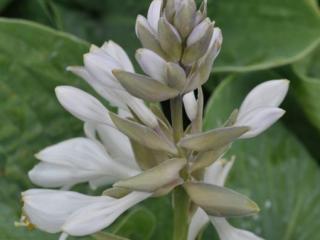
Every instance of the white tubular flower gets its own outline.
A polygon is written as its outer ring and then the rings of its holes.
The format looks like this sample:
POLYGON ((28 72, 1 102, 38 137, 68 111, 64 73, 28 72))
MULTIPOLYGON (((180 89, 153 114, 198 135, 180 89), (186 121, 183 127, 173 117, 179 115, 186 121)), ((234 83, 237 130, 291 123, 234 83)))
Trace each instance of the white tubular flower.
POLYGON ((107 196, 100 196, 96 197, 68 191, 48 190, 33 189, 22 193, 23 203, 24 201, 23 211, 27 219, 29 224, 36 226, 37 228, 50 233, 56 233, 63 232, 60 239, 66 239, 67 235, 80 236, 89 235, 105 228, 112 224, 122 213, 133 206, 149 197, 152 194, 141 192, 133 192, 119 199, 115 199, 107 196))
POLYGON ((99 94, 113 105, 125 111, 130 112, 129 108, 147 125, 153 128, 159 125, 156 117, 149 109, 142 100, 133 96, 127 92, 113 75, 111 71, 116 69, 123 70, 130 72, 134 72, 134 69, 130 60, 126 53, 120 46, 110 40, 100 48, 92 46, 89 53, 85 54, 84 59, 84 67, 68 67, 68 70, 74 73, 82 78, 98 92, 99 94))
POLYGON ((74 138, 46 148, 39 152, 36 156, 41 162, 34 167, 29 173, 29 177, 34 184, 44 187, 53 188, 59 187, 68 188, 76 184, 84 182, 88 182, 92 188, 96 188, 99 186, 109 184, 119 180, 139 174, 140 170, 129 166, 124 163, 117 161, 111 157, 100 143, 86 138, 74 138))
POLYGON ((109 226, 124 212, 138 203, 150 197, 153 193, 141 192, 133 192, 119 199, 115 199, 111 201, 107 201, 89 205, 72 214, 66 221, 62 227, 62 231, 73 236, 83 236, 92 234, 101 230, 109 226))
POLYGON ((190 121, 192 121, 196 118, 198 110, 198 103, 194 93, 194 91, 188 93, 183 96, 183 102, 186 113, 190 121))
MULTIPOLYGON (((248 231, 242 230, 235 228, 228 223, 224 218, 209 217, 204 210, 199 207, 192 218, 189 229, 188 236, 188 240, 195 240, 200 231, 201 231, 210 220, 218 232, 218 233, 221 240, 263 240, 259 237, 248 231)), ((206 169, 204 177, 204 182, 220 186, 224 185, 227 177, 235 161, 233 160, 227 162, 224 160, 218 160, 206 169)))
POLYGON ((285 111, 278 107, 284 99, 288 91, 289 84, 289 80, 271 80, 258 85, 247 95, 240 108, 238 116, 235 125, 238 126, 246 126, 250 127, 250 130, 239 138, 251 138, 257 136, 268 128, 284 115, 285 111))
POLYGON ((103 104, 94 97, 87 93, 77 88, 69 86, 60 86, 55 88, 56 95, 59 101, 63 107, 73 115, 83 121, 95 122, 96 123, 105 124, 113 126, 112 120, 110 119, 109 112, 103 105, 103 104))

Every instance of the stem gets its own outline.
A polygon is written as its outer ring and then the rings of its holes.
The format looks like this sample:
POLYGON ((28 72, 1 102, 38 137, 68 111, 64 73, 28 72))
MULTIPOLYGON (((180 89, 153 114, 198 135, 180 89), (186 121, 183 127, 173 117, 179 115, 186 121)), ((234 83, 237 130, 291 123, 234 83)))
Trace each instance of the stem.
POLYGON ((175 142, 178 142, 182 136, 183 134, 183 119, 182 104, 182 100, 180 96, 177 96, 177 97, 171 100, 170 101, 171 117, 173 130, 174 132, 174 138, 175 142))
POLYGON ((172 197, 172 201, 174 213, 174 225, 173 240, 186 240, 188 236, 189 222, 189 216, 190 200, 187 194, 181 185, 173 191, 172 197))
MULTIPOLYGON (((190 199, 182 186, 179 186, 173 191, 172 196, 172 203, 174 214, 174 225, 173 240, 186 240, 188 235, 189 221, 189 217, 190 199)), ((171 115, 172 125, 174 133, 174 139, 176 143, 179 142, 184 133, 183 122, 183 117, 182 100, 180 96, 178 96, 170 101, 171 115)), ((179 157, 183 157, 183 153, 180 151, 179 157)))

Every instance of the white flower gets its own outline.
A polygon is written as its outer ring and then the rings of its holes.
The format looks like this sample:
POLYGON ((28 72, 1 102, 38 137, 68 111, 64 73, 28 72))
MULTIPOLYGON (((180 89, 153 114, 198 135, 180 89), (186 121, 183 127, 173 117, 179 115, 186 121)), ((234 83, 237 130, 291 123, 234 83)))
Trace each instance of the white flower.
POLYGON ((289 80, 271 80, 258 85, 247 95, 240 108, 238 116, 235 125, 238 126, 247 126, 251 128, 248 132, 241 136, 241 138, 251 138, 257 136, 268 128, 284 115, 285 111, 277 106, 281 104, 287 93, 289 85, 289 80))
POLYGON ((115 199, 107 196, 101 196, 95 197, 69 191, 47 190, 33 189, 22 193, 23 203, 24 201, 23 211, 29 222, 29 223, 46 232, 53 233, 63 232, 60 239, 65 239, 67 235, 80 236, 90 235, 107 227, 113 223, 120 215, 128 209, 149 197, 150 197, 151 193, 139 192, 133 192, 119 199, 115 199))
MULTIPOLYGON (((68 67, 68 70, 83 78, 89 84, 105 99, 115 106, 130 113, 130 109, 147 125, 153 128, 159 125, 158 124, 157 118, 141 99, 136 98, 127 92, 113 75, 112 71, 116 69, 124 70, 130 72, 134 72, 134 69, 130 60, 126 53, 120 46, 110 40, 104 44, 101 48, 94 46, 91 47, 90 52, 84 55, 84 67, 68 67)), ((72 113, 72 108, 80 108, 75 101, 67 103, 64 98, 59 98, 60 103, 69 111, 72 113), (65 106, 68 105, 68 108, 65 106)), ((79 115, 73 114, 83 120, 79 115)))
POLYGON ((99 186, 113 183, 121 179, 137 175, 141 172, 135 163, 131 148, 126 150, 128 139, 123 136, 119 131, 107 126, 103 126, 98 129, 99 134, 105 141, 111 132, 114 136, 114 142, 111 141, 105 147, 96 140, 92 140, 88 138, 74 138, 46 148, 39 152, 36 156, 41 162, 34 167, 29 173, 29 177, 33 183, 43 187, 53 188, 58 187, 69 188, 76 184, 84 182, 89 182, 90 186, 94 189, 99 186), (123 140, 122 150, 120 150, 120 142, 115 142, 119 140, 123 140), (108 149, 112 151, 108 154, 108 149))
MULTIPOLYGON (((204 210, 199 207, 192 218, 189 228, 188 236, 188 240, 195 240, 200 231, 201 231, 210 220, 216 229, 221 240, 261 240, 263 239, 250 232, 245 230, 238 229, 232 226, 223 218, 209 217, 204 210)), ((204 182, 207 183, 214 184, 219 186, 223 186, 228 175, 233 165, 234 160, 226 162, 225 160, 218 160, 211 165, 211 166, 207 168, 204 178, 204 182)))

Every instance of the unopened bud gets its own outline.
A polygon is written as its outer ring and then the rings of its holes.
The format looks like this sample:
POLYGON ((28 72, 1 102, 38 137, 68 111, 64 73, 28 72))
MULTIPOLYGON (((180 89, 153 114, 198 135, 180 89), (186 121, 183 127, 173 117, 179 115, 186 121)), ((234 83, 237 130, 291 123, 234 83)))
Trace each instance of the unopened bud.
POLYGON ((182 51, 182 41, 180 36, 178 32, 168 21, 165 17, 162 17, 159 22, 159 34, 158 34, 161 47, 166 53, 172 61, 177 62, 180 60, 182 51))

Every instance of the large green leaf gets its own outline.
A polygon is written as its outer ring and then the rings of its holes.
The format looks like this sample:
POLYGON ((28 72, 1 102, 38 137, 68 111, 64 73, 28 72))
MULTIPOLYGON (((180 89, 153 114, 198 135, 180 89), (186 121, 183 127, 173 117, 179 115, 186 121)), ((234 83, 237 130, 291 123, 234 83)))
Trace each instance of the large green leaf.
POLYGON ((293 62, 301 58, 314 49, 320 41, 320 14, 315 0, 213 0, 209 1, 209 15, 216 20, 216 24, 221 28, 224 36, 224 41, 221 53, 214 68, 214 71, 248 71, 268 68, 293 62))
POLYGON ((293 82, 294 90, 294 94, 297 101, 308 117, 315 127, 320 131, 320 94, 319 96, 320 90, 320 47, 319 47, 304 59, 298 62, 293 65, 293 70, 296 76, 293 82))
MULTIPOLYGON (((227 185, 247 195, 261 206, 261 213, 257 216, 253 218, 236 220, 235 225, 240 227, 252 230, 267 239, 296 240, 307 240, 320 238, 320 230, 317 223, 320 212, 320 190, 318 186, 320 179, 319 168, 299 141, 281 124, 277 124, 276 126, 256 138, 249 140, 242 140, 235 143, 232 148, 229 156, 235 155, 237 159, 229 180, 227 185)), ((253 75, 249 75, 240 79, 231 78, 225 81, 219 86, 208 104, 206 113, 205 124, 206 130, 219 125, 226 120, 232 109, 239 106, 246 93, 250 90, 251 86, 246 83, 251 79, 251 85, 259 83, 253 80, 258 77, 253 75)), ((206 234, 207 240, 212 235, 209 230, 206 234)), ((267 77, 261 76, 262 80, 267 77)))

